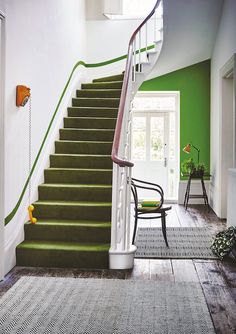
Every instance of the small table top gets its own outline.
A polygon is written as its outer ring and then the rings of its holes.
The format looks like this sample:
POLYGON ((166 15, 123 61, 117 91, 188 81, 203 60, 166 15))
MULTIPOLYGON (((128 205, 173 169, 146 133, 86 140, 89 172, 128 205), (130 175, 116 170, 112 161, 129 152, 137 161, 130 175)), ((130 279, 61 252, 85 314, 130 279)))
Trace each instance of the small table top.
POLYGON ((182 173, 181 171, 181 176, 191 178, 189 177, 199 179, 207 177, 208 178, 212 177, 211 176, 211 174, 206 172, 207 173, 202 174, 192 173, 182 173))

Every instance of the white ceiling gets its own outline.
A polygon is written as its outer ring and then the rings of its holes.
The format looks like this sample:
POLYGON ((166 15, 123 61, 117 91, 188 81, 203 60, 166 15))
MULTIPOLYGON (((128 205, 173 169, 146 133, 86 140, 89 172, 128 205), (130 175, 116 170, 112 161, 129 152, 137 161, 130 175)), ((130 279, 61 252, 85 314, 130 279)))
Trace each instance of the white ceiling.
POLYGON ((189 66, 207 59, 211 57, 220 20, 223 0, 163 0, 164 4, 164 41, 160 57, 155 67, 149 77, 151 78, 165 74, 181 68, 189 66))

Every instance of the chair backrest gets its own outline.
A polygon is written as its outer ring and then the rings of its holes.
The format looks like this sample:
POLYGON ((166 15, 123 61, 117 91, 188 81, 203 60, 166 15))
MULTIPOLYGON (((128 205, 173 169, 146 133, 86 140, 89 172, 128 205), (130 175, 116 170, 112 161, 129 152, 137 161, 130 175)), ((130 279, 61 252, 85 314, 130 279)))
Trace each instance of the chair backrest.
POLYGON ((152 183, 145 181, 140 180, 133 178, 131 180, 131 190, 134 198, 135 206, 137 207, 139 202, 138 189, 141 189, 150 190, 150 194, 155 197, 156 201, 160 201, 159 206, 157 206, 157 209, 162 207, 162 206, 164 202, 164 192, 162 188, 162 187, 157 184, 152 183))

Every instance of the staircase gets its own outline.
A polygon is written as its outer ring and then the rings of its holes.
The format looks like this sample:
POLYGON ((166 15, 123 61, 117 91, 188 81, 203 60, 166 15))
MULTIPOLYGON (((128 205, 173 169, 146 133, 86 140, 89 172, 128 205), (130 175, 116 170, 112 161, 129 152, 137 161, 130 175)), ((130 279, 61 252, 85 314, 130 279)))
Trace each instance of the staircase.
POLYGON ((25 233, 25 239, 16 249, 17 266, 96 268, 108 268, 111 231, 112 174, 112 167, 111 152, 123 78, 123 74, 94 80, 90 83, 82 84, 81 90, 77 91, 76 98, 72 98, 72 107, 68 107, 68 117, 64 118, 64 128, 60 129, 60 140, 55 142, 55 154, 50 155, 50 167, 44 171, 45 182, 38 187, 38 201, 33 204, 35 208, 34 215, 39 221, 34 225, 27 222, 24 227, 25 233))

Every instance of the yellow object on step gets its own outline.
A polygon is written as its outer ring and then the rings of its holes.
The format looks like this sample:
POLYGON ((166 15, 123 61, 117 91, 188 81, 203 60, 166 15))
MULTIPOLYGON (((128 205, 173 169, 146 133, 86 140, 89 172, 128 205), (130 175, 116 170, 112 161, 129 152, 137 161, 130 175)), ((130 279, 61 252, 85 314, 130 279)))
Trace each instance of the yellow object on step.
POLYGON ((34 216, 33 218, 33 213, 32 213, 34 209, 34 206, 33 205, 29 205, 28 210, 29 215, 29 219, 32 224, 34 224, 38 221, 37 220, 34 216))

